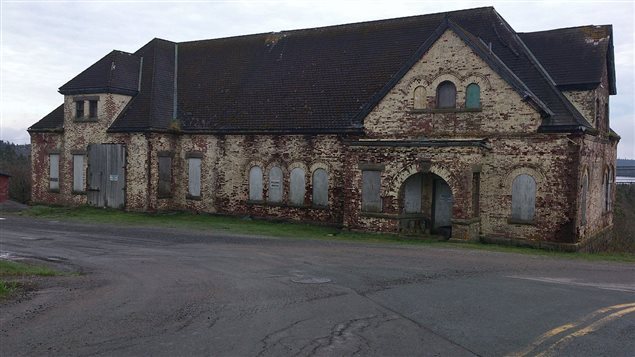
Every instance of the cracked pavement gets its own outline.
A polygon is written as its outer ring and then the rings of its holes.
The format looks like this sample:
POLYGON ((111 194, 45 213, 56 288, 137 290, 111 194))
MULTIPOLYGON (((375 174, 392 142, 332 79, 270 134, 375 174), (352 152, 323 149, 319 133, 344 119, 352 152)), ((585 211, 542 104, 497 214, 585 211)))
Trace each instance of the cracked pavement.
POLYGON ((39 260, 63 270, 85 273, 48 279, 41 289, 24 298, 0 304, 0 352, 3 356, 50 355, 88 356, 93 355, 136 356, 140 355, 289 356, 487 356, 520 355, 635 356, 635 315, 630 304, 635 302, 635 264, 595 262, 441 247, 283 239, 150 227, 98 225, 10 216, 0 222, 0 255, 20 259, 39 260))

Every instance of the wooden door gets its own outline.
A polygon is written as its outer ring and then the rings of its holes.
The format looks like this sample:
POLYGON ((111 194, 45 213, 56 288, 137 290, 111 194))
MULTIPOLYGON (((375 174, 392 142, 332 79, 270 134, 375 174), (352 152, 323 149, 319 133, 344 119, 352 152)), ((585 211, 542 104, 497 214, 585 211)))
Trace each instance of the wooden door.
POLYGON ((92 144, 88 146, 88 204, 99 207, 123 208, 125 205, 125 146, 120 144, 92 144))

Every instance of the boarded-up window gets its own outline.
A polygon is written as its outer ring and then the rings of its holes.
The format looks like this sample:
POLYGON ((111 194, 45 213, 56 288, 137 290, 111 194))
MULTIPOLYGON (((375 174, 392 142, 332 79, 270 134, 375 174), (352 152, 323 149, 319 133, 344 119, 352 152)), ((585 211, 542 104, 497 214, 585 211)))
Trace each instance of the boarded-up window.
POLYGON ((419 86, 415 88, 413 96, 413 100, 414 108, 417 109, 421 109, 425 108, 425 104, 426 100, 425 95, 425 88, 421 86, 419 86))
POLYGON ((201 194, 201 158, 197 158, 189 157, 188 160, 188 195, 193 198, 198 198, 201 194))
POLYGON ((456 87, 452 82, 448 81, 443 81, 445 82, 441 82, 437 88, 437 108, 456 108, 456 87))
POLYGON ((589 179, 587 174, 585 174, 582 181, 582 185, 580 195, 580 211, 581 225, 585 225, 587 221, 586 213, 587 209, 587 197, 588 193, 589 179))
POLYGON ((59 154, 50 154, 49 157, 50 174, 49 177, 49 186, 50 190, 55 191, 59 191, 60 186, 59 185, 59 158, 60 158, 59 154))
POLYGON ((518 221, 523 221, 528 222, 534 220, 536 192, 536 182, 532 176, 525 174, 519 174, 514 180, 512 186, 512 219, 518 221))
POLYGON ((172 192, 172 160, 171 156, 167 155, 162 155, 158 157, 158 197, 170 197, 172 192))
POLYGON ((609 168, 606 173, 604 180, 604 206, 605 212, 609 212, 611 210, 612 202, 612 194, 613 178, 613 174, 611 169, 609 168))
POLYGON ((84 182, 85 182, 84 158, 84 154, 74 154, 73 157, 73 192, 85 192, 85 186, 84 182))
POLYGON ((300 206, 304 204, 305 191, 305 171, 301 168, 295 168, 291 171, 290 178, 290 184, 289 199, 291 204, 295 205, 300 206))
POLYGON ((466 108, 479 108, 481 107, 480 96, 480 88, 477 84, 473 83, 467 86, 466 91, 466 108))
POLYGON ((328 206, 328 175, 326 170, 319 168, 314 171, 312 180, 313 192, 312 198, 313 200, 313 205, 317 206, 321 206, 325 207, 328 206))
POLYGON ((263 201, 263 174, 262 170, 259 166, 255 166, 250 168, 249 175, 249 200, 254 201, 263 201))
POLYGON ((473 217, 479 217, 480 213, 480 173, 475 171, 472 175, 472 207, 473 217))
POLYGON ((281 168, 275 166, 270 169, 269 176, 269 180, 268 201, 273 203, 277 203, 282 201, 283 186, 283 177, 281 168))
POLYGON ((369 212, 381 212, 382 206, 380 194, 381 182, 381 171, 372 171, 366 170, 362 172, 362 210, 369 212))

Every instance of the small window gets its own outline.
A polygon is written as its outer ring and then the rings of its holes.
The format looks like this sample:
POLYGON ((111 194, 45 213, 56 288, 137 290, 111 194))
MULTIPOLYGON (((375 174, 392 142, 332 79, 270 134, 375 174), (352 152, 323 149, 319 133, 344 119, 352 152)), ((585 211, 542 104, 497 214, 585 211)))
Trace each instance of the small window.
POLYGON ((249 175, 249 201, 263 201, 263 174, 262 170, 259 166, 255 166, 250 168, 249 175))
POLYGON ((466 91, 466 108, 479 108, 481 107, 480 96, 480 88, 477 84, 473 83, 467 86, 466 91))
POLYGON ((587 221, 586 213, 587 211, 587 200, 589 181, 588 175, 585 172, 585 174, 582 181, 582 185, 580 193, 580 213, 581 225, 586 225, 587 221))
POLYGON ((159 198, 166 198, 171 196, 172 192, 172 160, 171 156, 167 155, 162 155, 158 157, 158 189, 157 193, 159 198))
POLYGON ((84 182, 85 182, 84 158, 84 154, 74 154, 73 157, 73 192, 85 192, 85 186, 84 182))
POLYGON ((84 118, 84 101, 82 100, 77 100, 79 101, 75 101, 75 116, 77 119, 81 119, 84 118))
POLYGON ((199 198, 201 195, 201 158, 190 157, 188 160, 188 196, 191 198, 199 198))
POLYGON ((448 81, 443 81, 445 82, 441 82, 437 88, 437 108, 456 108, 456 87, 452 82, 448 81))
POLYGON ((426 106, 425 100, 426 102, 425 93, 425 89, 423 86, 419 86, 415 88, 413 95, 413 101, 414 109, 424 109, 426 106))
POLYGON ((313 193, 312 197, 313 201, 313 205, 317 206, 324 207, 328 206, 328 175, 326 170, 319 168, 314 171, 312 181, 313 193))
POLYGON ((283 176, 282 171, 280 167, 275 166, 270 169, 269 175, 269 184, 268 201, 273 203, 277 203, 282 202, 283 184, 283 176))
POLYGON ((306 189, 305 180, 305 171, 300 168, 295 168, 291 171, 290 178, 290 184, 289 199, 292 205, 300 206, 304 205, 304 201, 306 189))
POLYGON ((97 117, 98 110, 98 101, 96 100, 90 100, 89 103, 89 118, 94 119, 98 118, 97 117))
POLYGON ((49 154, 49 172, 50 170, 49 179, 49 186, 50 190, 58 192, 60 188, 59 181, 59 163, 60 165, 59 158, 60 158, 59 154, 49 154))
POLYGON ((381 171, 374 171, 366 170, 362 172, 362 210, 368 212, 381 212, 382 208, 381 195, 380 197, 381 181, 381 171))
POLYGON ((536 186, 536 182, 532 176, 525 174, 519 174, 514 180, 512 186, 512 219, 516 221, 527 222, 533 221, 535 212, 536 186))

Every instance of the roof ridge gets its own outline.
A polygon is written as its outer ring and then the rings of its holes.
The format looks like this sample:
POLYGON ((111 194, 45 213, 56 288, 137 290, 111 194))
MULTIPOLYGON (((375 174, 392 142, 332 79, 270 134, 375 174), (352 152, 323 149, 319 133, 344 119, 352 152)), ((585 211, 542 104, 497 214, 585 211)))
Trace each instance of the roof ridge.
POLYGON ((374 24, 378 24, 388 22, 408 19, 413 20, 418 18, 427 17, 439 16, 443 14, 447 15, 480 10, 495 10, 493 6, 482 6, 473 8, 447 11, 425 14, 398 17, 383 19, 371 20, 347 23, 322 26, 286 30, 262 32, 258 33, 232 36, 205 39, 201 40, 197 40, 178 42, 178 44, 189 44, 199 42, 203 42, 221 40, 225 40, 251 37, 275 34, 280 35, 313 31, 326 30, 343 27, 353 27, 374 24))
POLYGON ((535 31, 522 32, 518 32, 516 33, 520 35, 523 34, 536 34, 549 32, 553 32, 565 30, 577 29, 593 27, 597 28, 598 27, 607 28, 612 26, 611 24, 599 25, 590 24, 590 25, 573 26, 569 27, 556 28, 552 29, 535 31))

